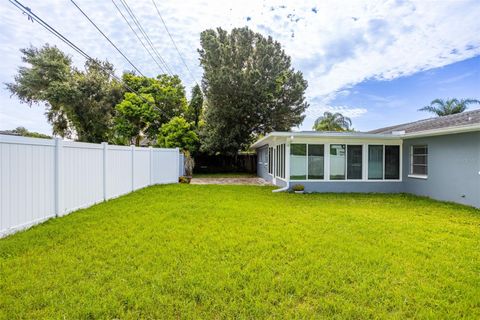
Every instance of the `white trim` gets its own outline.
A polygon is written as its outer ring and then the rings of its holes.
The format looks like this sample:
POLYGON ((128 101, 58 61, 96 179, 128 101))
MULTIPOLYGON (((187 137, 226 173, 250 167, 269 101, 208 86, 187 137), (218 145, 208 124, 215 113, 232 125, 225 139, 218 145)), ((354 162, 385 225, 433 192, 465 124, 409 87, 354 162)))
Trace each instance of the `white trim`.
POLYGON ((421 175, 409 174, 408 176, 409 178, 420 179, 428 179, 428 175, 421 175))

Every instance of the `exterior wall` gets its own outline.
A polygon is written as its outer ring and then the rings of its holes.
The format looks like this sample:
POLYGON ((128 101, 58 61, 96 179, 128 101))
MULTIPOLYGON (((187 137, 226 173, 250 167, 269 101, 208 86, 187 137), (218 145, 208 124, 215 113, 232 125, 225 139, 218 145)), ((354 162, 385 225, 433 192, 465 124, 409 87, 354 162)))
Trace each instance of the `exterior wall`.
POLYGON ((268 174, 268 147, 266 146, 256 150, 257 154, 257 175, 267 181, 271 181, 272 180, 272 176, 268 174))
POLYGON ((403 182, 369 182, 367 181, 363 182, 335 181, 331 181, 300 182, 290 181, 290 186, 296 184, 300 184, 304 185, 306 192, 320 192, 343 193, 399 193, 403 192, 403 182))
POLYGON ((450 201, 473 206, 480 208, 480 132, 473 132, 469 133, 455 134, 423 138, 408 139, 404 140, 403 165, 403 171, 404 191, 410 193, 426 196, 436 199, 446 201, 450 201), (413 178, 408 176, 410 172, 410 150, 412 145, 428 145, 428 177, 425 179, 413 178))

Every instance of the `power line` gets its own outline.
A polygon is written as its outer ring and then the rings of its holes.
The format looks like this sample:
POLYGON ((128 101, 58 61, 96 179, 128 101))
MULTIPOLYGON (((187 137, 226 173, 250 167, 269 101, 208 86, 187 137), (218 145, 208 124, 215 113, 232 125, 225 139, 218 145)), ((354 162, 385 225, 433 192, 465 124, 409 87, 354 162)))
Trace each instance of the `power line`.
POLYGON ((185 66, 192 79, 200 88, 201 91, 201 88, 193 75, 193 74, 188 66, 174 40, 159 10, 155 1, 156 0, 152 0, 152 4, 153 3, 158 14, 166 31, 170 38, 181 60, 185 66))
POLYGON ((26 7, 17 0, 9 0, 10 4, 11 3, 30 18, 38 23, 45 29, 53 34, 62 41, 84 57, 86 59, 93 62, 98 65, 98 67, 107 73, 121 83, 124 88, 137 95, 141 99, 145 102, 154 107, 154 108, 168 118, 168 115, 154 104, 153 104, 142 96, 135 90, 126 84, 122 79, 117 76, 110 70, 101 65, 98 61, 94 59, 55 29, 35 14, 32 12, 30 8, 26 7))
POLYGON ((126 22, 130 28, 142 45, 153 60, 159 68, 163 74, 167 72, 164 69, 158 62, 147 47, 146 46, 141 38, 138 34, 137 32, 132 26, 121 10, 115 2, 114 0, 111 0, 117 10, 126 22))
POLYGON ((141 24, 126 1, 127 0, 120 0, 120 1, 125 9, 132 19, 136 26, 137 26, 151 48, 152 50, 160 61, 171 76, 173 76, 173 74, 169 68, 166 62, 162 57, 160 53, 157 51, 150 38, 141 24))
POLYGON ((105 33, 101 31, 101 30, 90 18, 77 4, 74 0, 70 0, 75 6, 87 19, 100 33, 120 54, 124 57, 133 68, 143 76, 145 75, 130 61, 130 60, 109 38, 105 33))

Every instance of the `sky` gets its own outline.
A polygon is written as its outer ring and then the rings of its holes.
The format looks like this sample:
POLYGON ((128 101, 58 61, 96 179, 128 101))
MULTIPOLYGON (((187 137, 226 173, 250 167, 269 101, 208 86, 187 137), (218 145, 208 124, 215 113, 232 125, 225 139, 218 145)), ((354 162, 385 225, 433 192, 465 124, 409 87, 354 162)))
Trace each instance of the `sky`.
MULTIPOLYGON (((164 28, 151 0, 126 0, 170 69, 180 76, 188 93, 194 83, 201 81, 202 71, 198 61, 199 35, 203 30, 219 27, 229 30, 245 26, 279 41, 292 60, 292 67, 301 71, 309 84, 306 95, 309 105, 304 122, 296 130, 310 130, 315 119, 326 111, 340 112, 352 118, 354 129, 364 131, 394 124, 412 121, 432 116, 417 110, 436 98, 480 98, 480 2, 476 0, 443 0, 431 1, 385 0, 277 1, 245 0, 239 1, 195 0, 155 0, 165 22, 193 76, 188 73, 164 28)), ((45 107, 41 105, 30 106, 21 103, 5 89, 4 83, 11 82, 22 63, 19 49, 32 45, 37 47, 47 43, 54 44, 70 55, 77 67, 82 67, 85 61, 76 53, 38 25, 32 22, 9 2, 1 1, 0 8, 0 130, 23 126, 32 131, 51 134, 51 128, 44 115, 45 107)), ((25 0, 19 1, 67 37, 91 56, 108 60, 115 65, 117 74, 133 69, 123 58, 94 28, 69 0, 48 0, 40 1, 25 0)), ((146 76, 155 76, 161 72, 116 10, 113 1, 121 7, 120 1, 74 0, 146 76)))

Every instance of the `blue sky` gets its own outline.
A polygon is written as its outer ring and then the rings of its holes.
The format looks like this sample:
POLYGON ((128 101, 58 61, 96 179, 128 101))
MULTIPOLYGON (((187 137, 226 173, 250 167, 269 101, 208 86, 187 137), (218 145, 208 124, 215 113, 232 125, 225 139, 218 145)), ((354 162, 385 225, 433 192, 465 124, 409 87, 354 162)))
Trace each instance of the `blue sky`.
MULTIPOLYGON (((435 98, 451 98, 455 97, 480 99, 480 57, 476 57, 442 67, 416 73, 410 76, 396 78, 392 80, 367 80, 353 86, 333 100, 331 104, 363 107, 367 111, 361 116, 353 118, 354 127, 365 130, 412 121, 433 116, 432 114, 418 111, 418 109, 429 104, 435 98)), ((470 105, 470 109, 478 109, 480 105, 470 105)))
MULTIPOLYGON (((479 76, 480 62, 480 6, 477 0, 349 0, 297 1, 247 0, 239 1, 217 0, 155 0, 180 50, 196 79, 200 82, 202 70, 198 63, 199 33, 205 29, 220 27, 226 29, 247 26, 279 41, 292 60, 292 65, 303 73, 309 84, 306 94, 309 105, 304 123, 297 129, 310 130, 315 119, 325 111, 339 111, 352 118, 355 129, 364 130, 419 119, 430 115, 415 111, 435 98, 480 98, 479 76)), ((125 61, 98 33, 68 0, 21 0, 24 4, 92 56, 110 61, 116 68, 117 74, 131 68, 125 61)), ((31 22, 7 1, 1 1, 0 7, 0 83, 11 82, 21 61, 18 49, 33 45, 54 44, 72 56, 75 66, 82 68, 84 60, 35 23, 31 22)), ((116 10, 111 1, 75 0, 79 5, 146 75, 155 76, 160 72, 116 10)), ((162 56, 172 70, 180 76, 188 91, 194 83, 177 54, 156 13, 151 0, 127 0, 162 56)), ((51 128, 44 116, 44 106, 27 107, 0 86, 0 130, 24 126, 28 129, 51 134, 51 128)))

